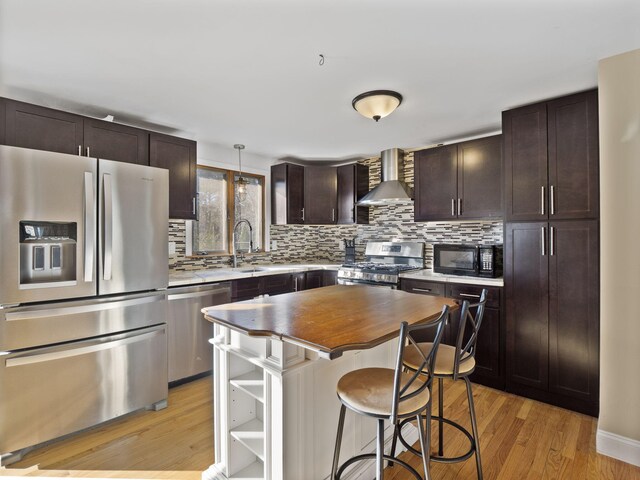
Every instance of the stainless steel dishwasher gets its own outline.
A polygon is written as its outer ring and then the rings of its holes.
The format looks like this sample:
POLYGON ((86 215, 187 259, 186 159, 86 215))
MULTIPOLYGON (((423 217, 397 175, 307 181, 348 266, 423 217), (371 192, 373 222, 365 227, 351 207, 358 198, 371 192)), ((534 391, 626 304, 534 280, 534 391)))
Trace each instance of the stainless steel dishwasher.
POLYGON ((227 303, 231 302, 231 283, 217 283, 195 286, 169 288, 168 293, 169 312, 167 322, 168 360, 168 379, 170 383, 212 370, 212 346, 207 342, 213 335, 213 327, 211 323, 204 319, 201 309, 205 307, 227 303))

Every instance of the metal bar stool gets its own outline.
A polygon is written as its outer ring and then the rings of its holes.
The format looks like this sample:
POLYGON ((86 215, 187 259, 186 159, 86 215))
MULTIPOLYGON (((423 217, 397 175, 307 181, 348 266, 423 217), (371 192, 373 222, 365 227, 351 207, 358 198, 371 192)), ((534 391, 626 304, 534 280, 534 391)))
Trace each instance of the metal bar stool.
MULTIPOLYGON (((478 480, 483 479, 477 424, 471 384, 469 377, 475 369, 475 355, 478 332, 482 322, 486 301, 487 289, 483 289, 478 303, 471 304, 466 300, 462 302, 459 325, 455 347, 443 344, 438 347, 434 368, 433 377, 438 379, 438 415, 431 417, 438 421, 439 446, 437 455, 429 455, 432 461, 446 463, 453 463, 467 460, 475 453, 478 480), (446 377, 455 380, 461 379, 465 380, 472 429, 472 433, 458 423, 444 417, 443 410, 444 387, 443 381, 446 377), (470 449, 465 454, 454 457, 444 457, 443 439, 444 435, 443 428, 445 423, 457 429, 465 435, 470 443, 470 449), (467 325, 471 328, 468 340, 464 343, 465 333, 467 325), (477 307, 475 317, 470 311, 477 307)), ((417 372, 421 359, 434 348, 435 342, 421 342, 416 345, 408 345, 404 352, 403 362, 404 372, 417 372)), ((422 456, 421 452, 411 446, 402 436, 402 427, 410 420, 406 419, 396 425, 390 454, 394 456, 398 438, 408 450, 417 455, 422 456)))
POLYGON ((407 463, 392 456, 384 454, 384 422, 388 419, 397 428, 399 422, 405 420, 417 421, 425 479, 430 479, 429 468, 431 397, 431 388, 436 355, 444 329, 444 322, 448 315, 449 309, 446 305, 437 320, 428 323, 409 326, 406 321, 401 323, 397 360, 395 369, 385 368, 366 368, 355 370, 341 377, 337 386, 338 397, 342 403, 340 413, 332 467, 331 480, 338 480, 347 467, 358 461, 375 458, 376 464, 377 479, 382 480, 383 476, 384 460, 390 460, 404 467, 418 480, 422 480, 420 474, 407 463), (347 408, 359 414, 377 419, 377 444, 376 453, 356 455, 338 466, 346 410, 347 408), (430 351, 423 353, 417 346, 414 336, 430 329, 435 329, 435 336, 430 351), (416 349, 418 359, 413 373, 403 372, 403 361, 405 349, 412 344, 416 349), (426 430, 423 424, 422 418, 426 419, 426 430))

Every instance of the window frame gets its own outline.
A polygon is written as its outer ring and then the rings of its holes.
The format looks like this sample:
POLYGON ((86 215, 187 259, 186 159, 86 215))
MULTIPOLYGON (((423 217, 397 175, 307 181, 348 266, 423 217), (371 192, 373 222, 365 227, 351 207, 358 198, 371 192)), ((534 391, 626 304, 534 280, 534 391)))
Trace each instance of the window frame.
MULTIPOLYGON (((235 214, 235 175, 240 174, 245 177, 249 177, 257 179, 262 189, 261 222, 261 235, 260 242, 261 246, 260 253, 266 251, 265 241, 266 237, 265 229, 266 225, 265 217, 266 213, 266 200, 265 175, 250 173, 198 164, 197 169, 211 170, 227 174, 227 210, 226 214, 227 228, 227 250, 203 251, 193 251, 191 257, 198 257, 227 256, 232 256, 233 229, 236 223, 235 214)), ((198 202, 197 219, 199 216, 199 211, 200 207, 198 202)), ((196 170, 196 178, 199 173, 196 170)), ((195 225, 191 227, 195 230, 195 225)))

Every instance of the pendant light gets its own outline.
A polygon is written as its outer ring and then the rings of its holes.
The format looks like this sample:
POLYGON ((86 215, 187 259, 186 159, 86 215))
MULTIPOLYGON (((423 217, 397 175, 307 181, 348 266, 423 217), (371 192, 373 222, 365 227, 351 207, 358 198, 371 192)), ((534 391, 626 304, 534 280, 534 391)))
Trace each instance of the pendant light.
POLYGON ((233 148, 238 150, 239 170, 239 175, 235 182, 236 186, 236 190, 238 194, 242 197, 246 194, 246 190, 248 182, 247 179, 242 176, 241 152, 246 146, 242 144, 235 144, 233 148))
POLYGON ((353 99, 352 104, 353 108, 365 117, 375 120, 376 122, 392 113, 402 102, 402 96, 397 92, 389 90, 375 90, 360 94, 353 99))

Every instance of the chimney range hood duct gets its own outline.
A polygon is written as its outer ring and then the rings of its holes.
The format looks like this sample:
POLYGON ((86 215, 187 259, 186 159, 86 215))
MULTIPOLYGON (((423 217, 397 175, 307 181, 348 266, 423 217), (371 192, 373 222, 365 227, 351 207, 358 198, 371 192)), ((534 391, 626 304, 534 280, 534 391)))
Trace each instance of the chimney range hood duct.
POLYGON ((370 206, 389 205, 399 203, 405 203, 413 199, 413 194, 412 190, 405 182, 400 180, 400 176, 404 174, 404 151, 397 148, 393 148, 381 152, 381 183, 375 187, 360 200, 357 204, 361 206, 370 206))

